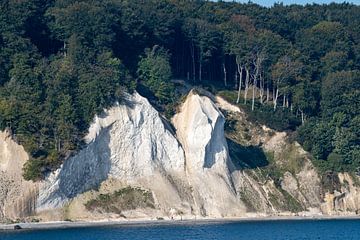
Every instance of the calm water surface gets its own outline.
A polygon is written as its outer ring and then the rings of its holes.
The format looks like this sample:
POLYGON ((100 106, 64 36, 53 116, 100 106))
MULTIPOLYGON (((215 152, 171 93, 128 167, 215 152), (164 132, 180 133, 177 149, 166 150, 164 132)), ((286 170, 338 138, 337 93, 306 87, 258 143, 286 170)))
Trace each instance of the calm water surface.
POLYGON ((226 240, 230 239, 269 240, 300 240, 304 239, 325 240, 337 239, 346 240, 360 240, 360 220, 317 220, 311 221, 307 220, 301 221, 260 221, 240 222, 218 223, 195 223, 179 225, 165 225, 151 224, 136 226, 86 227, 88 228, 77 228, 42 230, 24 230, 8 232, 0 232, 0 240, 7 240, 82 240, 125 240, 129 239, 133 240, 142 239, 167 239, 182 240, 207 239, 226 240))

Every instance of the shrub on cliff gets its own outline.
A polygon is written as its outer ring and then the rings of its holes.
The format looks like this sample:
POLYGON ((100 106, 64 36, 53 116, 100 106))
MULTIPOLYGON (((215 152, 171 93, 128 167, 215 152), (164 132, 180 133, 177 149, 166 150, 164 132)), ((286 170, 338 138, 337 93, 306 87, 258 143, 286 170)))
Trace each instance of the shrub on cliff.
POLYGON ((168 52, 163 48, 156 45, 151 49, 145 49, 145 56, 142 57, 139 63, 137 72, 139 79, 143 85, 147 87, 155 96, 162 103, 167 103, 171 102, 174 96, 174 86, 171 82, 171 77, 172 75, 170 63, 170 56, 168 52))

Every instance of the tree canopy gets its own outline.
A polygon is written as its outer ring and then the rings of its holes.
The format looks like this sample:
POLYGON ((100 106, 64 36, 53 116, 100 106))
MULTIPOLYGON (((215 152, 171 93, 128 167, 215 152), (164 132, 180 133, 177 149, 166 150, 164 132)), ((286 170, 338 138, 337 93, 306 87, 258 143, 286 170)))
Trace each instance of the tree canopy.
POLYGON ((57 168, 63 161, 83 146, 82 139, 96 113, 120 100, 124 91, 131 91, 140 86, 145 87, 153 94, 160 105, 174 104, 175 87, 171 82, 171 78, 184 79, 195 85, 211 85, 237 92, 239 104, 251 102, 251 110, 258 120, 265 119, 270 126, 273 120, 278 130, 296 130, 299 142, 313 154, 315 162, 324 170, 356 170, 360 165, 360 132, 359 110, 360 94, 360 7, 349 3, 322 5, 313 4, 304 6, 276 4, 269 9, 252 3, 244 4, 224 1, 142 0, 135 1, 123 0, 5 0, 0 2, 0 127, 10 129, 15 139, 23 145, 31 157, 25 168, 25 179, 40 179, 48 172, 57 168))

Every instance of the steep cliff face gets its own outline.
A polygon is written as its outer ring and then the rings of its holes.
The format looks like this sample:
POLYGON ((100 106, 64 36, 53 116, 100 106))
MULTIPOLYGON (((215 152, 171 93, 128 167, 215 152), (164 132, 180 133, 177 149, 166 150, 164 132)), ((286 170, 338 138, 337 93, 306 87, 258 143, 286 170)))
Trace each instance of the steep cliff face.
POLYGON ((200 210, 202 215, 219 216, 238 216, 245 213, 246 209, 237 196, 230 171, 232 167, 232 163, 229 157, 227 144, 224 135, 224 126, 225 120, 222 114, 211 99, 205 96, 200 96, 191 92, 182 106, 180 112, 174 116, 173 121, 177 135, 185 151, 186 159, 186 175, 190 185, 193 187, 193 195, 195 203, 200 210))
POLYGON ((352 177, 347 173, 339 173, 338 178, 341 186, 339 190, 335 190, 333 193, 327 192, 325 193, 324 202, 321 206, 322 210, 325 214, 334 215, 342 215, 355 214, 353 213, 359 214, 360 206, 360 178, 357 176, 352 177))
POLYGON ((15 219, 24 217, 34 213, 37 194, 37 185, 22 179, 22 168, 24 164, 28 159, 28 156, 23 147, 14 142, 11 137, 9 132, 5 131, 6 132, 0 132, 0 221, 6 219, 15 219))
POLYGON ((297 142, 289 142, 287 134, 283 133, 276 133, 269 141, 264 143, 264 150, 273 154, 275 161, 275 166, 283 173, 280 185, 281 189, 289 193, 291 197, 298 201, 304 210, 314 210, 315 207, 317 212, 321 202, 320 191, 321 193, 321 188, 320 179, 317 172, 310 159, 308 153, 307 154, 297 142))
POLYGON ((180 204, 182 200, 177 192, 176 185, 171 183, 167 175, 172 175, 179 179, 184 170, 184 153, 179 143, 163 122, 157 111, 152 107, 146 99, 136 93, 126 97, 125 103, 114 107, 108 110, 101 116, 96 117, 85 140, 88 142, 88 146, 73 157, 67 160, 61 168, 47 179, 40 189, 40 194, 37 205, 39 210, 43 210, 62 207, 76 196, 89 190, 98 188, 102 182, 110 178, 117 179, 123 186, 136 185, 152 190, 158 201, 159 207, 167 208, 174 203, 180 204))
POLYGON ((286 133, 274 131, 264 126, 260 126, 247 120, 246 115, 242 110, 226 101, 220 97, 216 97, 216 101, 219 106, 226 114, 231 126, 227 128, 226 135, 230 143, 233 159, 239 167, 239 171, 232 172, 235 178, 235 184, 239 195, 247 205, 249 211, 260 212, 271 214, 277 214, 283 212, 313 212, 320 212, 319 206, 321 202, 320 193, 320 179, 306 152, 301 147, 298 143, 289 141, 286 133))
MULTIPOLYGON (((222 97, 217 97, 216 101, 219 107, 226 113, 228 121, 232 124, 231 129, 225 132, 231 143, 239 144, 244 148, 257 149, 264 153, 270 162, 265 163, 269 166, 246 166, 249 162, 241 167, 242 171, 237 171, 233 173, 237 176, 236 185, 237 191, 242 199, 247 205, 249 211, 262 212, 273 214, 292 214, 289 212, 295 212, 305 215, 323 214, 330 215, 351 215, 359 213, 360 205, 360 178, 357 176, 352 176, 347 173, 340 173, 336 176, 339 181, 339 188, 333 192, 326 191, 321 183, 319 175, 312 163, 309 155, 298 143, 290 141, 287 133, 274 131, 264 126, 260 126, 252 122, 247 121, 246 115, 242 110, 226 101, 222 97)), ((246 156, 240 156, 241 161, 246 160, 246 156)))
MULTIPOLYGON (((86 212, 85 208, 79 207, 98 195, 93 190, 91 194, 85 192, 92 189, 99 188, 98 193, 107 194, 126 186, 140 187, 152 192, 154 198, 158 216, 166 216, 178 213, 193 215, 218 217, 225 216, 233 216, 245 212, 245 208, 236 195, 228 167, 229 159, 228 151, 223 131, 224 119, 221 113, 209 98, 190 94, 183 106, 181 112, 174 117, 174 124, 180 143, 168 125, 146 99, 136 93, 131 96, 127 96, 125 103, 114 107, 107 111, 101 116, 96 117, 85 140, 89 145, 73 157, 67 160, 59 170, 47 178, 41 187, 37 207, 38 212, 64 207, 68 203, 70 211, 86 212)), ((131 213, 124 211, 122 215, 132 216, 140 213, 131 213)), ((93 217, 93 214, 85 214, 84 217, 93 217)), ((149 211, 144 209, 140 212, 149 211)))
POLYGON ((87 146, 74 156, 66 160, 60 169, 50 175, 43 181, 36 184, 22 180, 22 168, 28 157, 24 149, 13 141, 7 132, 0 132, 0 220, 21 218, 35 214, 43 220, 79 219, 88 220, 111 218, 178 218, 206 217, 257 216, 279 214, 354 214, 360 207, 360 188, 357 180, 345 173, 338 175, 341 188, 333 193, 327 192, 324 197, 320 179, 307 153, 295 142, 291 142, 287 134, 275 131, 248 121, 244 112, 236 106, 210 94, 199 95, 192 90, 172 120, 172 125, 161 117, 148 101, 137 93, 125 96, 124 102, 106 110, 101 116, 96 116, 85 139, 87 146), (134 197, 145 200, 139 203, 134 197))

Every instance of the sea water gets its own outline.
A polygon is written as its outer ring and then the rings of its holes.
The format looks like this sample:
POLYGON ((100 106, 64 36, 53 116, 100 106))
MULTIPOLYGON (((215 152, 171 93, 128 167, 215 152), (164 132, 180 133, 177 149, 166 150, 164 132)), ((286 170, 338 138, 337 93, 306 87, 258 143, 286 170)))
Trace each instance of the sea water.
POLYGON ((214 223, 200 222, 191 222, 180 224, 176 223, 131 225, 118 225, 102 227, 90 227, 40 230, 30 230, 0 231, 0 240, 58 240, 62 239, 67 240, 128 240, 147 239, 145 240, 157 239, 192 240, 199 239, 230 240, 234 239, 255 240, 301 240, 305 239, 324 240, 338 239, 345 240, 360 240, 360 220, 280 220, 276 221, 249 221, 227 222, 214 223))

